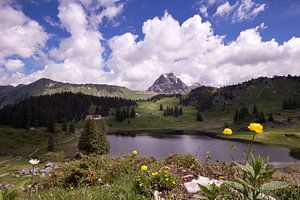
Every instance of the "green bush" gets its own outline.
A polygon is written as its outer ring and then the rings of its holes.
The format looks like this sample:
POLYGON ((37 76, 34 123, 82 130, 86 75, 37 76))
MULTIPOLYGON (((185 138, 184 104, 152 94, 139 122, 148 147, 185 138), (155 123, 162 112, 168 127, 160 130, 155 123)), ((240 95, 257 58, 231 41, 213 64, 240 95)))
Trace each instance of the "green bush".
POLYGON ((164 161, 166 165, 173 165, 177 167, 180 167, 190 169, 197 173, 199 173, 201 170, 202 169, 200 164, 195 157, 191 154, 182 155, 180 154, 172 154, 164 161))
POLYGON ((284 200, 300 200, 300 187, 298 186, 289 186, 289 187, 281 189, 275 192, 275 195, 279 198, 277 199, 284 200))

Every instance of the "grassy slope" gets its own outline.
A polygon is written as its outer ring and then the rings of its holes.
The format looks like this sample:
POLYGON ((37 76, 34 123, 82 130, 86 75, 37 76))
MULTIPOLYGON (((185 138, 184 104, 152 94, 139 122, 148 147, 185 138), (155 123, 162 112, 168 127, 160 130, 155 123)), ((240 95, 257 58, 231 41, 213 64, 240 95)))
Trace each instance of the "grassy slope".
POLYGON ((22 85, 15 88, 10 88, 8 90, 3 87, 0 91, 0 108, 2 105, 11 104, 27 98, 31 96, 37 96, 41 95, 58 93, 63 92, 71 92, 76 93, 80 92, 85 94, 97 96, 102 96, 119 97, 129 99, 145 99, 149 98, 154 95, 154 93, 139 91, 135 91, 127 89, 129 88, 118 86, 108 85, 100 84, 102 85, 92 84, 73 84, 56 82, 48 79, 41 79, 37 81, 28 85, 22 85))

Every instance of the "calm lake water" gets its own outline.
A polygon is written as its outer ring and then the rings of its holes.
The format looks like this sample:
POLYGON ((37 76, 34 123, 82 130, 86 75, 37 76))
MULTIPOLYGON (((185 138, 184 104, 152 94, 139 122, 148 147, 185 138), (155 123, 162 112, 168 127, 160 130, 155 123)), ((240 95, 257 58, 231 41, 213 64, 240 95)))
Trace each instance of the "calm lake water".
MULTIPOLYGON (((229 147, 231 146, 235 147, 232 153, 233 158, 237 161, 241 161, 245 159, 247 148, 248 150, 248 143, 218 139, 206 136, 186 135, 167 135, 163 136, 147 135, 137 135, 133 137, 116 135, 108 135, 111 146, 111 155, 123 155, 130 152, 134 149, 138 149, 139 155, 146 156, 153 156, 157 158, 164 158, 173 153, 180 153, 182 154, 191 153, 200 159, 204 159, 207 151, 211 151, 213 160, 231 161, 231 156, 229 152, 229 147)), ((253 144, 253 151, 255 154, 260 153, 263 158, 266 158, 269 154, 271 162, 293 162, 300 161, 292 157, 291 157, 289 149, 283 147, 258 144, 253 144)))

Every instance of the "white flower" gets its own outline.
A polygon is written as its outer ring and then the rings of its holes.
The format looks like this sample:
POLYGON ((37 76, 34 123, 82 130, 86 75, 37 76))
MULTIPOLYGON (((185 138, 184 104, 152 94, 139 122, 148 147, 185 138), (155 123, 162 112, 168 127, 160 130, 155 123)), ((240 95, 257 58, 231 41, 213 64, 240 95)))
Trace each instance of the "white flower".
POLYGON ((31 165, 37 165, 40 161, 37 159, 30 159, 29 162, 31 165))

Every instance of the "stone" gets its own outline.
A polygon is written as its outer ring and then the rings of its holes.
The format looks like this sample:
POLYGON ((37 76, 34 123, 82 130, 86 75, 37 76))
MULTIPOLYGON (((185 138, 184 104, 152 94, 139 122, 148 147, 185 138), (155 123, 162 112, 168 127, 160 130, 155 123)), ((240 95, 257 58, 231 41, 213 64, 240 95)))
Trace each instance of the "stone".
POLYGON ((205 186, 209 186, 214 183, 218 186, 219 186, 224 183, 223 182, 222 180, 210 179, 206 177, 200 176, 199 175, 198 179, 193 179, 192 181, 184 183, 184 186, 188 193, 196 193, 200 191, 199 183, 200 184, 205 186))

